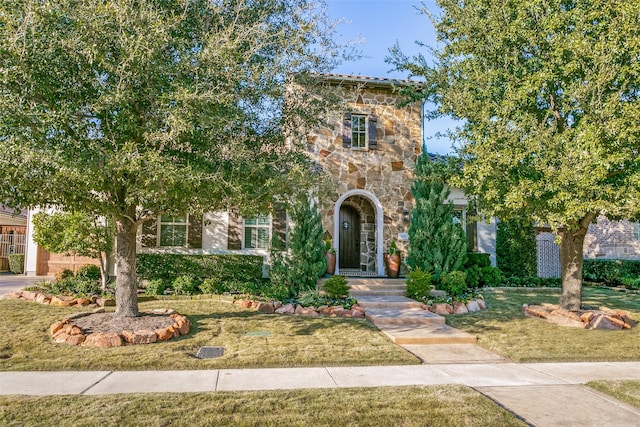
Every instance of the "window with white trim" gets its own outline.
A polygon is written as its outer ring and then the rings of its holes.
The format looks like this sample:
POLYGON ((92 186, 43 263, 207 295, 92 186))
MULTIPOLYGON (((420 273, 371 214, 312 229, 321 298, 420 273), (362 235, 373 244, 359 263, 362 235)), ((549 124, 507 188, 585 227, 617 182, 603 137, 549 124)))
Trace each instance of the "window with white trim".
POLYGON ((244 218, 243 243, 243 249, 269 249, 271 232, 271 217, 267 215, 259 215, 252 218, 244 218))
POLYGON ((172 216, 163 214, 160 219, 159 234, 159 246, 177 246, 181 247, 187 245, 187 238, 188 234, 187 232, 188 220, 187 216, 172 216))
POLYGON ((639 241, 640 241, 640 222, 635 222, 633 225, 633 232, 634 240, 639 241))
POLYGON ((352 114, 351 119, 351 146, 355 148, 367 148, 367 120, 365 115, 360 115, 352 114))

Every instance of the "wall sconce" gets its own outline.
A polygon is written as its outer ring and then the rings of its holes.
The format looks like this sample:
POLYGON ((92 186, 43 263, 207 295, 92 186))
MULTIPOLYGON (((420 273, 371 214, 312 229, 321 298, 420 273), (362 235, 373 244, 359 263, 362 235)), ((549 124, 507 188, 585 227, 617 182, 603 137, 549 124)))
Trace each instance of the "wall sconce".
POLYGON ((405 209, 402 213, 402 221, 405 222, 410 222, 410 215, 409 211, 405 209))
POLYGON ((350 224, 347 220, 343 221, 342 226, 344 230, 348 230, 350 226, 350 224))

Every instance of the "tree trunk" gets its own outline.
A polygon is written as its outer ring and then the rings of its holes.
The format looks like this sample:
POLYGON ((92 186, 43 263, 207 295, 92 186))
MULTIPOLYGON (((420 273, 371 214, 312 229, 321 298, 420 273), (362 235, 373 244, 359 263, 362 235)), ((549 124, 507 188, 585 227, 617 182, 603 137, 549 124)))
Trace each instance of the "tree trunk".
POLYGON ((138 311, 136 273, 136 237, 137 227, 128 217, 124 216, 116 220, 116 259, 117 271, 116 294, 116 317, 134 317, 138 315, 138 311))
POLYGON ((593 218, 593 215, 588 215, 573 229, 566 227, 561 233, 560 257, 562 277, 562 295, 560 299, 560 306, 565 309, 570 310, 579 310, 581 307, 581 296, 583 265, 583 249, 584 239, 589 225, 593 218))

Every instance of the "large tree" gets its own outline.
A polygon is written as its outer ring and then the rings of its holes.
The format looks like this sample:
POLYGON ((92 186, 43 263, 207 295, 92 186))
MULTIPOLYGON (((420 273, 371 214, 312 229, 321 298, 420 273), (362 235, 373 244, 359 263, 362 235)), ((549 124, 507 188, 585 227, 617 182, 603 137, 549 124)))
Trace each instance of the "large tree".
POLYGON ((103 215, 116 226, 116 315, 135 316, 138 312, 136 294, 136 231, 142 223, 165 213, 171 215, 235 207, 247 212, 263 211, 276 199, 313 183, 307 176, 308 160, 301 150, 307 126, 315 126, 327 104, 321 96, 302 100, 299 91, 285 91, 287 79, 295 78, 313 90, 313 73, 329 71, 344 51, 332 42, 333 24, 328 22, 322 3, 303 0, 0 0, 0 178, 0 201, 9 206, 51 206, 103 215))
POLYGON ((483 211, 506 220, 515 213, 555 227, 560 234, 563 290, 560 302, 564 308, 578 309, 581 304, 583 241, 589 225, 601 215, 614 219, 637 216, 640 208, 640 2, 636 0, 464 0, 437 0, 441 11, 429 15, 437 31, 438 45, 431 50, 435 58, 433 62, 423 55, 407 58, 396 45, 390 59, 398 68, 425 79, 425 83, 410 96, 435 102, 434 116, 450 116, 462 121, 454 133, 464 165, 463 178, 458 182, 467 192, 478 196, 483 211))

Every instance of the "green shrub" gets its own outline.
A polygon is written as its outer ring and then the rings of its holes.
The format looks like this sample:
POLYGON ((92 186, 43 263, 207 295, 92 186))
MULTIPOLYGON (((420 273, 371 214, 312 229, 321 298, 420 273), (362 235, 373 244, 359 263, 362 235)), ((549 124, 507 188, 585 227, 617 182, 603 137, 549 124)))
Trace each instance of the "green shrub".
POLYGON ((68 269, 63 269, 58 271, 55 275, 55 279, 53 279, 57 282, 59 282, 71 277, 74 277, 74 274, 72 270, 68 269))
POLYGON ((541 278, 536 276, 522 277, 513 276, 502 280, 500 284, 493 286, 516 287, 561 287, 562 281, 560 278, 541 278))
POLYGON ((418 300, 424 297, 428 294, 431 289, 432 275, 430 272, 424 271, 418 267, 410 272, 406 281, 407 293, 407 297, 418 300))
POLYGON ((56 295, 63 294, 81 296, 87 296, 100 295, 101 291, 99 283, 96 281, 74 276, 70 276, 63 279, 50 282, 46 288, 46 292, 56 295))
POLYGON ((290 292, 289 288, 285 285, 281 283, 269 281, 266 281, 261 288, 261 295, 266 298, 277 301, 283 301, 287 300, 290 296, 290 292))
POLYGON ((216 278, 205 278, 199 287, 200 291, 204 294, 219 294, 217 295, 223 294, 228 291, 228 289, 224 282, 216 278))
POLYGON ((475 288, 479 286, 480 282, 480 278, 481 270, 478 265, 474 265, 469 267, 465 270, 467 286, 470 288, 475 288))
POLYGON ((189 275, 198 281, 202 281, 207 278, 215 279, 221 282, 232 280, 240 282, 260 282, 262 278, 263 257, 250 255, 195 255, 173 254, 139 254, 137 260, 137 272, 139 280, 163 279, 166 283, 170 283, 180 276, 189 275))
POLYGON ((491 287, 498 286, 502 281, 502 275, 500 269, 495 267, 487 266, 480 269, 479 280, 479 287, 487 286, 491 287))
POLYGON ((18 274, 24 274, 24 266, 25 254, 9 254, 8 257, 9 269, 11 273, 18 274))
POLYGON ((166 288, 166 286, 163 280, 161 279, 156 279, 148 281, 145 287, 145 294, 148 295, 164 295, 164 292, 166 288))
POLYGON ((466 274, 461 271, 453 271, 448 273, 441 275, 440 280, 440 289, 445 291, 452 297, 458 297, 463 295, 468 292, 468 288, 466 282, 466 274))
POLYGON ((172 284, 172 289, 176 295, 191 295, 195 293, 198 289, 197 284, 193 277, 188 275, 184 275, 175 279, 172 284))
POLYGON ((486 267, 491 265, 490 254, 486 253, 478 252, 467 252, 467 260, 465 264, 465 268, 470 268, 476 266, 480 268, 486 267))
POLYGON ((583 279, 587 281, 595 282, 604 284, 608 286, 617 286, 624 285, 623 281, 627 278, 632 277, 640 277, 640 261, 632 260, 618 260, 596 259, 585 259, 583 265, 583 279))
POLYGON ((521 219, 515 219, 499 222, 496 237, 496 256, 497 266, 502 270, 506 277, 516 276, 523 277, 531 277, 537 275, 537 246, 534 227, 530 221, 521 219))
POLYGON ((322 285, 322 289, 326 294, 330 298, 341 298, 347 296, 349 292, 349 287, 347 283, 347 278, 340 275, 336 275, 326 280, 322 285))
POLYGON ((628 289, 630 289, 635 290, 640 289, 640 277, 627 275, 629 276, 624 276, 621 280, 622 284, 628 289))
POLYGON ((80 267, 76 272, 76 276, 91 280, 96 280, 96 281, 101 279, 101 273, 100 269, 97 265, 91 264, 85 264, 80 267))

